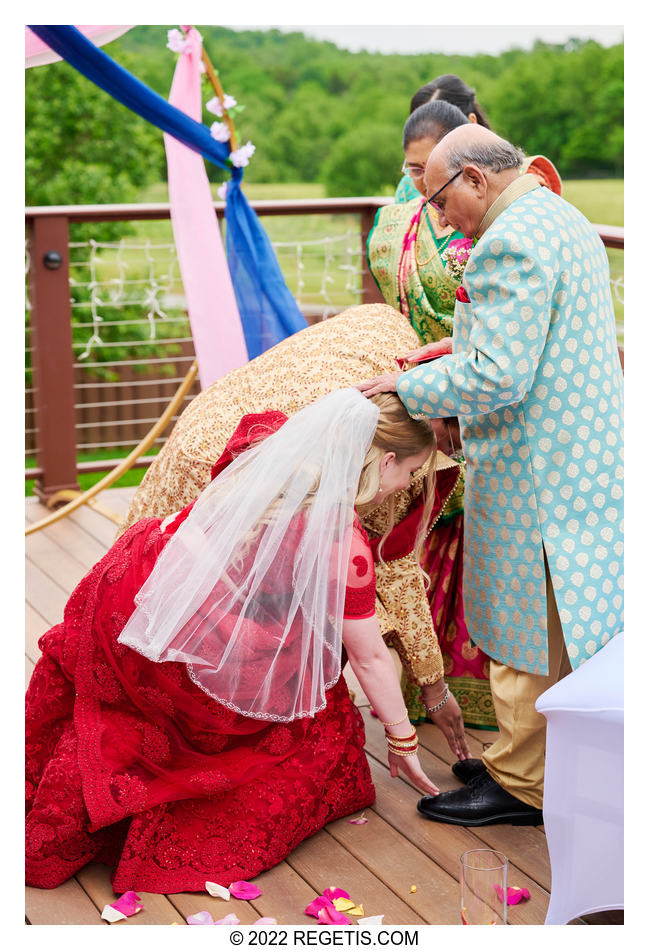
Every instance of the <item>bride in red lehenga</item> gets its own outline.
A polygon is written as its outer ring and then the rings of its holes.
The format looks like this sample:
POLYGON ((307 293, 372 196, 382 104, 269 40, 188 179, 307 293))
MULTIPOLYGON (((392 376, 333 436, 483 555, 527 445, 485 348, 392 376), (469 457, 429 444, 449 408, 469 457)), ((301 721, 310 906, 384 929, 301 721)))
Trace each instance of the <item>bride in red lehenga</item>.
POLYGON ((224 885, 253 877, 284 859, 301 841, 332 821, 373 803, 375 795, 365 755, 362 717, 350 699, 341 670, 347 658, 386 729, 392 775, 402 770, 426 794, 438 793, 422 770, 392 661, 381 637, 374 610, 374 570, 371 547, 353 506, 375 505, 407 485, 414 470, 430 465, 414 549, 422 542, 434 503, 434 437, 427 423, 412 420, 392 394, 367 401, 355 390, 342 390, 325 397, 290 419, 275 411, 244 418, 213 470, 213 480, 194 504, 166 520, 144 519, 131 527, 77 586, 66 606, 63 621, 40 639, 42 655, 33 673, 26 696, 27 884, 55 888, 92 859, 111 865, 114 891, 137 890, 165 893, 204 889, 206 879, 224 885))

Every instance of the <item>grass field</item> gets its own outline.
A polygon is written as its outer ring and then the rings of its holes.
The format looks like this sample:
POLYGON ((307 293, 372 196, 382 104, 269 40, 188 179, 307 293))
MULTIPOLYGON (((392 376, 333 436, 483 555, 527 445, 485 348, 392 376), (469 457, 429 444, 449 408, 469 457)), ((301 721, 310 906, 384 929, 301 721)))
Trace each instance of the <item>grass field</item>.
MULTIPOLYGON (((567 180, 563 182, 563 196, 582 211, 594 223, 623 226, 624 222, 624 183, 622 179, 589 179, 585 180, 567 180)), ((315 200, 325 197, 325 190, 323 185, 316 183, 299 183, 253 184, 244 183, 244 191, 249 200, 285 200, 302 198, 315 200)), ((144 189, 139 198, 139 202, 168 202, 168 192, 166 183, 162 182, 144 189)), ((214 200, 219 200, 216 191, 218 186, 212 185, 214 200)))
MULTIPOLYGON (((361 266, 359 221, 353 216, 339 215, 262 217, 262 222, 271 242, 275 245, 279 263, 289 288, 301 305, 330 305, 337 308, 353 305, 359 300, 356 291, 359 285, 358 270, 361 266)), ((624 195, 622 179, 565 181, 564 198, 576 206, 591 221, 598 224, 623 225, 624 195)), ((316 183, 294 183, 256 184, 244 184, 244 191, 249 200, 310 198, 314 200, 325 197, 324 186, 316 183)), ((173 244, 171 224, 166 221, 134 222, 135 233, 129 242, 149 241, 153 244, 173 244)), ((161 203, 169 201, 166 183, 162 182, 142 190, 139 201, 143 203, 161 203)), ((115 276, 117 268, 117 251, 106 251, 102 253, 103 267, 99 269, 100 279, 109 279, 115 276)), ((623 251, 609 251, 612 278, 624 275, 623 251)), ((616 306, 616 320, 623 324, 623 306, 618 302, 616 306)), ((213 198, 218 201, 217 185, 212 185, 213 198)), ((179 282, 173 292, 182 293, 179 282)))

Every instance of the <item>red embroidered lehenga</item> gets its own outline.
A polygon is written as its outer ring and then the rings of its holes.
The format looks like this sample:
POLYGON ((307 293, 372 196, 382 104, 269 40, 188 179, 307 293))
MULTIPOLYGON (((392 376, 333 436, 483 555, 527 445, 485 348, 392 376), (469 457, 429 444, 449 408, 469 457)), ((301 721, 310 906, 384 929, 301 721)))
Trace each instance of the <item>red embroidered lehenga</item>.
MULTIPOLYGON (((114 891, 137 890, 165 893, 204 889, 206 879, 227 886, 234 880, 249 879, 283 860, 292 849, 327 823, 373 803, 375 795, 365 755, 362 717, 350 700, 343 676, 326 694, 326 707, 314 716, 281 723, 242 717, 211 698, 189 678, 184 663, 154 663, 117 641, 134 607, 134 597, 152 570, 158 556, 190 511, 190 505, 167 527, 158 519, 145 519, 132 526, 77 586, 66 606, 63 622, 40 638, 42 655, 33 673, 26 696, 26 857, 28 885, 55 888, 92 859, 111 865, 114 891)), ((372 555, 365 532, 355 518, 344 616, 367 617, 374 613, 375 582, 372 555)), ((244 421, 213 471, 216 475, 249 440, 244 421)), ((279 427, 285 416, 265 413, 271 429, 279 427)))

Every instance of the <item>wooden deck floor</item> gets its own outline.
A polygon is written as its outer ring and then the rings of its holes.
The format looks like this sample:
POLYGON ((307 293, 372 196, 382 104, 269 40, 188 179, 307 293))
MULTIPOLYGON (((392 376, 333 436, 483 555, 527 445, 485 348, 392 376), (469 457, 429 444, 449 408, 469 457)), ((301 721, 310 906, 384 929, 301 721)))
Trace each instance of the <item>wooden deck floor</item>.
MULTIPOLYGON (((255 879, 264 894, 252 902, 232 901, 227 904, 206 894, 187 893, 165 896, 140 892, 144 910, 118 925, 184 924, 186 916, 208 909, 215 920, 234 911, 242 923, 252 923, 261 916, 275 917, 279 924, 310 924, 314 919, 303 915, 308 903, 330 885, 342 886, 364 909, 366 916, 384 914, 383 924, 458 924, 459 900, 459 857, 465 850, 489 847, 504 852, 510 859, 509 884, 529 888, 531 899, 509 909, 510 924, 543 924, 549 898, 550 869, 544 829, 501 825, 472 830, 430 822, 418 815, 415 807, 420 794, 404 780, 390 778, 382 727, 370 714, 365 698, 357 688, 356 698, 365 719, 368 756, 377 793, 376 804, 366 812, 367 824, 352 826, 347 818, 336 821, 298 847, 286 861, 255 879)), ((38 637, 62 618, 63 608, 71 591, 92 564, 102 556, 114 539, 116 525, 97 512, 85 507, 60 522, 26 538, 26 682, 38 657, 38 637)), ((100 915, 104 905, 115 900, 107 867, 92 863, 55 891, 26 888, 26 921, 31 924, 105 924, 100 915)), ((450 770, 452 756, 438 730, 431 725, 419 726, 423 767, 442 791, 460 786, 450 770)), ((120 514, 125 512, 133 489, 112 489, 99 497, 100 504, 120 514)), ((470 730, 469 741, 473 754, 479 755, 485 742, 493 741, 494 732, 470 730)), ((35 500, 26 499, 26 520, 31 524, 48 512, 35 500)), ((620 922, 615 916, 598 922, 620 922)))

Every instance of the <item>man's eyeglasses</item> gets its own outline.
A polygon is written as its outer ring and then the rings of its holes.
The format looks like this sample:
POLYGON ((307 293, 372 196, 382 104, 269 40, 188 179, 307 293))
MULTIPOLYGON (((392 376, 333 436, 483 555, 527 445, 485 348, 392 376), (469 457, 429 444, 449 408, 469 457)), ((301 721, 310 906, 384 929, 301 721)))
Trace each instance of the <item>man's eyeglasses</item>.
POLYGON ((405 161, 401 169, 402 174, 408 175, 411 179, 419 179, 423 178, 425 171, 425 167, 418 165, 408 165, 405 161))
POLYGON ((442 211, 443 213, 443 208, 440 208, 435 202, 438 197, 444 189, 462 173, 464 169, 462 168, 452 176, 434 195, 427 199, 427 203, 433 206, 437 211, 442 211))

